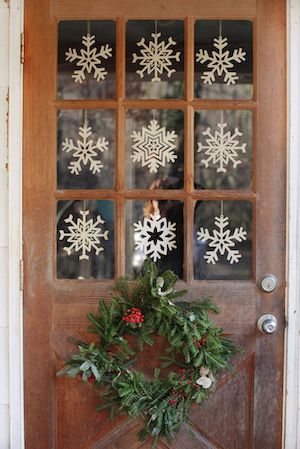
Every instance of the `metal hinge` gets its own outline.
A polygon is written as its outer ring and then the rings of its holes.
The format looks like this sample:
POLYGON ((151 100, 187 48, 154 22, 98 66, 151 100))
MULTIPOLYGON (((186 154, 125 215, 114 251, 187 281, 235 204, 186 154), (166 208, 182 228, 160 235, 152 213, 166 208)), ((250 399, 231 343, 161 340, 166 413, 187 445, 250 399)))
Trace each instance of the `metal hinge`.
POLYGON ((21 259, 19 264, 20 280, 20 286, 19 284, 20 291, 23 291, 24 283, 24 261, 25 260, 21 259))
POLYGON ((20 40, 20 58, 21 64, 24 64, 25 55, 24 38, 24 33, 21 33, 20 40))

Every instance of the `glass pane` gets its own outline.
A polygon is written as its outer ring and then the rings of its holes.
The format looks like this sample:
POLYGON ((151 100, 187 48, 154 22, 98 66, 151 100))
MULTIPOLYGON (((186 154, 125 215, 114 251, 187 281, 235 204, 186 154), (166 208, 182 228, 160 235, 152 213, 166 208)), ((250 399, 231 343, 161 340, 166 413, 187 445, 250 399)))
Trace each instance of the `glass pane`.
POLYGON ((250 279, 252 274, 252 206, 250 202, 242 201, 197 201, 195 209, 195 225, 194 234, 195 238, 194 253, 194 273, 195 279, 222 280, 239 280, 250 279))
POLYGON ((67 201, 58 201, 57 208, 57 277, 61 279, 65 278, 72 279, 110 279, 114 277, 114 205, 113 201, 105 200, 73 200, 67 201))
POLYGON ((115 98, 115 22, 110 20, 99 20, 85 21, 60 21, 58 28, 58 97, 65 99, 115 98))
POLYGON ((126 185, 128 189, 180 189, 183 185, 184 164, 183 160, 184 154, 184 138, 183 134, 184 126, 184 115, 182 111, 178 110, 128 110, 126 120, 126 185))
POLYGON ((204 110, 195 112, 195 189, 251 189, 252 183, 252 112, 245 110, 204 110))
POLYGON ((132 98, 179 98, 183 97, 184 91, 184 25, 182 20, 131 20, 127 22, 126 35, 126 96, 132 98))
POLYGON ((160 272, 171 268, 181 279, 183 274, 183 204, 181 201, 163 200, 150 200, 148 201, 139 200, 135 201, 127 201, 126 206, 126 273, 130 276, 139 272, 145 259, 150 257, 156 264, 160 272))
POLYGON ((244 20, 197 20, 195 24, 195 97, 209 99, 251 99, 253 96, 253 47, 252 22, 244 20))
POLYGON ((58 188, 63 189, 82 189, 101 188, 110 189, 114 188, 114 180, 115 172, 114 168, 115 158, 115 115, 113 110, 59 110, 58 115, 57 144, 57 176, 58 188))

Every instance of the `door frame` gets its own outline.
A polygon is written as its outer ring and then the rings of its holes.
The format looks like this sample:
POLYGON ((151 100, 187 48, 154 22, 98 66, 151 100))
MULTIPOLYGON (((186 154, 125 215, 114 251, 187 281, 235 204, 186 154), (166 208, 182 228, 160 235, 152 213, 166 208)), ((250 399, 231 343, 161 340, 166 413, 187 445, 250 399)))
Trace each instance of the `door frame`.
POLYGON ((285 415, 285 420, 283 432, 286 449, 300 449, 300 413, 299 405, 300 383, 300 346, 299 342, 300 322, 300 225, 299 221, 300 211, 300 184, 299 180, 300 168, 300 158, 299 154, 300 142, 300 90, 299 86, 300 64, 299 48, 300 44, 300 0, 287 0, 287 222, 287 253, 286 257, 287 265, 286 312, 287 326, 285 340, 285 389, 284 393, 285 415))
POLYGON ((9 94, 8 117, 13 117, 13 120, 8 120, 8 161, 9 165, 8 200, 8 272, 9 277, 8 282, 9 338, 9 399, 10 449, 24 449, 24 400, 23 377, 23 298, 21 286, 22 234, 22 159, 23 149, 22 145, 23 135, 23 67, 21 63, 21 34, 24 28, 24 0, 10 0, 8 5, 10 10, 9 27, 9 67, 9 94))
MULTIPOLYGON (((300 0, 287 0, 287 78, 288 82, 287 99, 288 108, 287 121, 287 159, 288 163, 287 184, 287 277, 286 316, 288 325, 286 333, 285 368, 285 390, 283 394, 285 417, 283 433, 283 448, 290 449, 297 449, 297 438, 300 432, 300 417, 298 411, 298 396, 300 392, 300 359, 299 355, 300 307, 300 226, 299 222, 300 206, 300 157, 299 153, 300 143, 300 88, 297 81, 300 75, 300 56, 298 51, 300 44, 300 0)), ((9 298, 9 338, 10 402, 10 449, 24 449, 23 369, 23 348, 22 319, 23 315, 22 300, 22 293, 20 289, 22 250, 22 141, 23 134, 22 123, 23 76, 20 55, 21 41, 20 37, 23 30, 24 0, 10 0, 10 21, 9 50, 10 59, 9 68, 9 116, 15 118, 8 123, 9 177, 9 197, 8 201, 9 237, 9 298)))

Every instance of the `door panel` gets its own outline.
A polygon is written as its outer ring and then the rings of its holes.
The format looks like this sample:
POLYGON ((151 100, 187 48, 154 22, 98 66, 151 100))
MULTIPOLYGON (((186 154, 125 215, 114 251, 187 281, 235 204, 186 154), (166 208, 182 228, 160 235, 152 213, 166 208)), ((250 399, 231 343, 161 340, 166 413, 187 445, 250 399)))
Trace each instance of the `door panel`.
MULTIPOLYGON (((76 0, 25 0, 24 131, 24 307, 25 405, 26 447, 32 449, 51 449, 149 448, 150 442, 140 443, 135 436, 141 423, 121 417, 111 423, 105 413, 95 413, 96 396, 93 390, 76 379, 57 379, 54 374, 74 349, 67 337, 88 339, 86 314, 96 309, 100 296, 109 299, 108 290, 116 277, 136 271, 132 260, 138 261, 145 256, 136 250, 132 225, 158 208, 169 220, 176 215, 176 241, 179 248, 157 265, 161 268, 173 267, 181 278, 177 287, 189 289, 188 300, 211 295, 223 311, 215 320, 245 350, 234 360, 237 376, 227 375, 219 381, 217 390, 201 408, 194 407, 190 418, 197 438, 191 441, 182 431, 171 447, 190 449, 279 449, 281 445, 285 268, 285 2, 259 1, 204 0, 135 2, 129 0, 104 2, 76 0), (151 38, 151 31, 161 32, 166 41, 171 33, 183 58, 169 78, 165 74, 158 89, 150 77, 140 78, 136 71, 142 67, 130 61, 130 54, 140 52, 135 43, 145 35, 151 38), (217 78, 217 83, 203 87, 204 68, 197 69, 197 54, 202 46, 210 55, 214 49, 212 41, 217 34, 224 33, 233 44, 227 48, 244 47, 250 61, 235 65, 237 85, 229 88, 217 78), (166 161, 159 169, 163 176, 159 180, 148 164, 132 160, 133 149, 141 132, 149 132, 151 120, 158 123, 165 133, 173 131, 178 136, 168 140, 169 149, 177 156, 176 162, 166 161), (72 75, 78 66, 64 57, 70 47, 79 52, 82 44, 81 36, 90 31, 96 35, 96 44, 109 44, 113 53, 99 66, 108 72, 103 85, 87 72, 82 83, 73 81, 72 75), (231 263, 219 252, 211 265, 206 257, 212 249, 201 233, 201 228, 212 237, 217 218, 224 214, 230 218, 230 232, 244 226, 248 236, 235 247, 241 257, 231 263), (88 212, 94 221, 101 217, 103 251, 69 254, 67 237, 70 215, 75 222, 88 212), (200 162, 208 158, 207 139, 213 137, 224 128, 239 140, 237 154, 222 167, 218 161, 200 162), (104 139, 99 153, 103 169, 95 175, 93 162, 77 164, 75 173, 71 173, 72 163, 80 160, 76 155, 80 133, 88 133, 88 126, 92 129, 86 140, 104 139), (273 313, 278 319, 278 332, 270 336, 259 334, 255 323, 262 313, 273 313), (274 293, 264 293, 259 285, 264 273, 274 273, 279 283, 274 293)), ((155 357, 161 347, 159 343, 143 357, 155 357)), ((170 447, 163 440, 158 448, 170 447)))

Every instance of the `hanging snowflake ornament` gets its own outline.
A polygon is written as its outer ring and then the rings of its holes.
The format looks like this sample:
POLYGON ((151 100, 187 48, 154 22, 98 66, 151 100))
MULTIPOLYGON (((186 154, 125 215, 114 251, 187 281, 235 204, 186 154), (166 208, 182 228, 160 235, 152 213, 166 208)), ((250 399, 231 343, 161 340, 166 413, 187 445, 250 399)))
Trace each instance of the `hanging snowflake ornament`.
POLYGON ((143 220, 133 224, 134 230, 135 250, 142 250, 146 256, 150 257, 155 263, 163 255, 167 255, 168 252, 176 248, 176 223, 169 222, 165 217, 161 217, 159 214, 150 215, 150 218, 144 218, 143 220))
POLYGON ((236 127, 233 133, 225 130, 227 123, 217 123, 218 128, 213 135, 209 126, 202 134, 205 138, 206 146, 199 142, 197 152, 203 152, 206 157, 202 158, 200 162, 207 168, 209 167, 210 163, 218 166, 217 172, 227 172, 226 167, 231 161, 235 169, 241 162, 239 158, 239 152, 246 153, 246 143, 240 143, 237 137, 242 137, 243 133, 236 127))
POLYGON ((132 145, 133 153, 131 156, 132 162, 140 162, 143 167, 148 167, 150 173, 157 173, 159 166, 165 167, 168 162, 174 163, 178 156, 174 152, 175 147, 174 142, 177 136, 174 130, 168 132, 165 127, 160 127, 157 121, 153 119, 147 127, 142 127, 142 130, 138 132, 134 131, 131 135, 131 137, 135 143, 132 145))
POLYGON ((246 239, 247 234, 243 227, 235 228, 232 234, 230 229, 226 229, 229 225, 229 219, 222 214, 220 216, 216 216, 214 222, 216 229, 214 229, 212 235, 210 234, 209 230, 202 227, 200 229, 197 233, 197 240, 204 242, 209 242, 208 246, 213 249, 207 250, 204 257, 209 265, 209 263, 215 265, 219 259, 219 255, 223 255, 227 252, 227 260, 231 264, 240 262, 241 255, 237 249, 232 249, 236 246, 236 242, 241 242, 246 239))
POLYGON ((231 55, 228 49, 224 50, 228 45, 228 39, 220 35, 219 37, 215 38, 213 45, 217 51, 213 50, 210 56, 208 52, 209 51, 200 49, 198 53, 196 53, 196 61, 202 64, 207 63, 207 68, 211 70, 204 71, 201 77, 204 83, 210 85, 216 80, 216 76, 223 77, 224 81, 227 85, 234 85, 239 78, 239 77, 235 71, 231 70, 234 66, 234 63, 240 63, 246 60, 245 56, 246 52, 242 50, 242 48, 235 49, 231 55))
POLYGON ((176 70, 171 68, 173 61, 180 62, 180 52, 175 53, 171 47, 177 44, 170 36, 166 44, 165 40, 159 41, 162 33, 151 33, 152 39, 147 44, 145 38, 142 38, 137 44, 140 49, 141 56, 139 56, 134 52, 132 62, 137 63, 143 68, 135 72, 143 79, 145 74, 149 75, 153 74, 151 82, 161 82, 161 77, 165 71, 169 79, 176 70))
POLYGON ((72 214, 70 214, 68 218, 64 220, 68 225, 68 232, 60 230, 59 240, 67 239, 67 241, 70 245, 63 248, 69 256, 74 252, 81 252, 78 260, 88 260, 90 256, 86 253, 89 253, 94 249, 96 256, 105 249, 101 245, 101 239, 108 240, 108 231, 102 231, 101 225, 105 223, 99 214, 94 222, 92 218, 87 220, 90 211, 79 211, 81 216, 75 222, 72 214))
POLYGON ((69 48, 65 54, 66 58, 65 57, 66 61, 72 62, 76 61, 76 66, 80 68, 74 71, 72 77, 77 84, 77 82, 82 83, 86 78, 86 73, 93 73, 94 78, 98 81, 104 80, 108 72, 103 67, 99 67, 102 63, 102 59, 107 59, 112 56, 112 49, 109 44, 101 45, 99 49, 94 45, 96 41, 95 36, 88 34, 82 36, 82 42, 83 48, 81 48, 79 54, 76 49, 69 48))
POLYGON ((91 139, 89 139, 92 134, 92 128, 85 124, 81 127, 79 127, 79 131, 78 133, 82 140, 77 139, 76 146, 71 139, 66 138, 62 145, 62 150, 68 153, 73 152, 72 157, 78 160, 74 161, 71 161, 68 167, 71 173, 72 174, 79 175, 82 169, 82 165, 85 166, 90 163, 89 170, 94 174, 99 173, 103 167, 101 160, 94 159, 99 155, 97 154, 108 150, 109 143, 104 137, 98 138, 96 142, 91 139))

